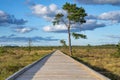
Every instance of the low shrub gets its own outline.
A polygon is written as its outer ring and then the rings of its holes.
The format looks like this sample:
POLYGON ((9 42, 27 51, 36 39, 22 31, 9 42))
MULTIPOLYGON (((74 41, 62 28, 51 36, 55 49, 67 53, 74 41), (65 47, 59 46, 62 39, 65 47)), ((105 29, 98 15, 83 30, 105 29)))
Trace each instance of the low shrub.
POLYGON ((0 47, 0 55, 8 52, 6 51, 8 50, 4 49, 4 47, 0 47))
POLYGON ((113 53, 112 56, 118 58, 120 57, 120 42, 116 45, 117 48, 117 52, 113 53))

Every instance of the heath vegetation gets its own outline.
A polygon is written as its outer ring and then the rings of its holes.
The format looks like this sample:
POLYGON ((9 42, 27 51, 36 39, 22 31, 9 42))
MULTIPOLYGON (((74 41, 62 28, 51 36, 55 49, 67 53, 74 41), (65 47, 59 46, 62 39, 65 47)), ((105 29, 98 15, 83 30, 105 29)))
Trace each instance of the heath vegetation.
MULTIPOLYGON (((108 46, 110 45, 106 46, 93 46, 87 45, 89 46, 79 47, 73 47, 73 55, 72 57, 77 60, 85 64, 98 72, 104 75, 112 80, 119 80, 120 78, 120 58, 118 54, 119 54, 118 50, 118 46, 112 45, 114 46, 108 46)), ((67 50, 62 49, 62 50, 64 53, 68 53, 67 50)))
POLYGON ((44 47, 43 49, 37 48, 33 47, 35 48, 31 48, 31 52, 29 52, 27 47, 3 47, 1 48, 0 49, 0 80, 5 80, 5 78, 6 78, 14 73, 25 66, 32 63, 33 62, 41 58, 45 55, 53 51, 51 48, 48 48, 47 51, 44 47))
MULTIPOLYGON (((111 45, 95 46, 91 46, 90 44, 86 46, 73 46, 72 49, 73 47, 72 53, 73 51, 73 56, 70 56, 77 60, 83 63, 100 73, 108 77, 113 80, 119 80, 120 78, 120 57, 116 57, 116 53, 117 55, 119 50, 118 47, 118 45, 111 45)), ((65 53, 65 54, 69 54, 69 51, 67 46, 56 46, 52 47, 31 47, 31 51, 29 54, 28 47, 0 47, 0 80, 3 80, 17 71, 27 65, 30 64, 35 61, 43 57, 43 56, 48 54, 53 51, 57 49, 59 49, 65 53)))

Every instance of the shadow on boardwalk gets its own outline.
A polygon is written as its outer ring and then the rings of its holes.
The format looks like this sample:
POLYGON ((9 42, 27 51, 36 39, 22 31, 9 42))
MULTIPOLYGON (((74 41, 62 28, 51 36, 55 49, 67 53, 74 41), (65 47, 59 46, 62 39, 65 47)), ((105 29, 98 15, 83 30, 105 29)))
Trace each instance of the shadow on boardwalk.
POLYGON ((85 62, 84 61, 79 59, 76 57, 71 57, 78 61, 86 65, 96 71, 99 72, 99 73, 104 75, 112 80, 120 80, 120 76, 112 73, 112 72, 109 71, 103 68, 98 67, 90 65, 89 63, 85 62))
POLYGON ((38 71, 39 70, 43 67, 45 63, 51 56, 54 52, 50 53, 49 55, 47 55, 41 59, 36 62, 35 62, 32 64, 25 67, 11 76, 5 80, 32 80, 33 79, 35 75, 38 71), (37 65, 36 66, 36 64, 37 64, 37 65))

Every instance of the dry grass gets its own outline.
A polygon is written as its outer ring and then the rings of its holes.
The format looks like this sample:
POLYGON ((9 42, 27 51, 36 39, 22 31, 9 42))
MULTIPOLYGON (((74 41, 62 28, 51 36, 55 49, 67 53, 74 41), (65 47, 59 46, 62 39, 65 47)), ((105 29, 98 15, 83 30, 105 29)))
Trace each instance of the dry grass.
MULTIPOLYGON (((112 54, 114 54, 117 50, 114 48, 103 48, 105 47, 101 48, 98 48, 92 47, 88 50, 87 46, 86 48, 77 48, 73 47, 73 55, 72 57, 85 64, 97 71, 102 74, 108 77, 113 80, 120 80, 120 57, 118 58, 112 56, 112 54)), ((64 51, 66 50, 62 50, 66 53, 69 53, 64 51)))
MULTIPOLYGON (((73 47, 73 55, 72 57, 76 59, 81 62, 82 62, 95 70, 104 75, 108 77, 113 80, 120 80, 120 58, 113 57, 112 54, 113 54, 118 50, 114 47, 96 47, 98 48, 94 47, 73 47)), ((15 72, 27 65, 39 59, 45 55, 51 52, 56 49, 60 49, 62 51, 66 53, 68 53, 68 48, 66 47, 43 47, 37 48, 39 47, 33 47, 32 50, 33 51, 29 54, 27 50, 23 48, 5 48, 8 50, 4 52, 6 53, 0 54, 0 80, 3 80, 15 72)))
POLYGON ((36 50, 32 50, 32 51, 29 55, 28 51, 24 50, 26 49, 18 48, 5 48, 8 50, 4 53, 1 53, 0 56, 0 80, 5 80, 5 78, 6 78, 14 73, 25 66, 41 58, 45 55, 51 52, 53 51, 51 50, 46 50, 48 51, 44 50, 38 50, 40 49, 36 50))

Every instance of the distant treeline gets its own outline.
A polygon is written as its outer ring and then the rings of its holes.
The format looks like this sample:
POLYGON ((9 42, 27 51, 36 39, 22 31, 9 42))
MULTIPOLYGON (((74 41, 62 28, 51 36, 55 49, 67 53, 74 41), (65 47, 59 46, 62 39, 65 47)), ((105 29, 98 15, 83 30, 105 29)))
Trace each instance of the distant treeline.
MULTIPOLYGON (((116 48, 116 44, 112 44, 98 45, 91 45, 90 44, 83 46, 78 46, 74 45, 71 47, 76 48, 89 48, 87 47, 92 48, 116 48)), ((65 47, 65 46, 31 46, 31 49, 39 49, 48 50, 48 48, 51 49, 59 49, 65 47)), ((21 48, 25 49, 29 47, 27 46, 2 46, 0 47, 9 48, 21 48)), ((68 47, 66 47, 66 48, 67 48, 68 47)))

